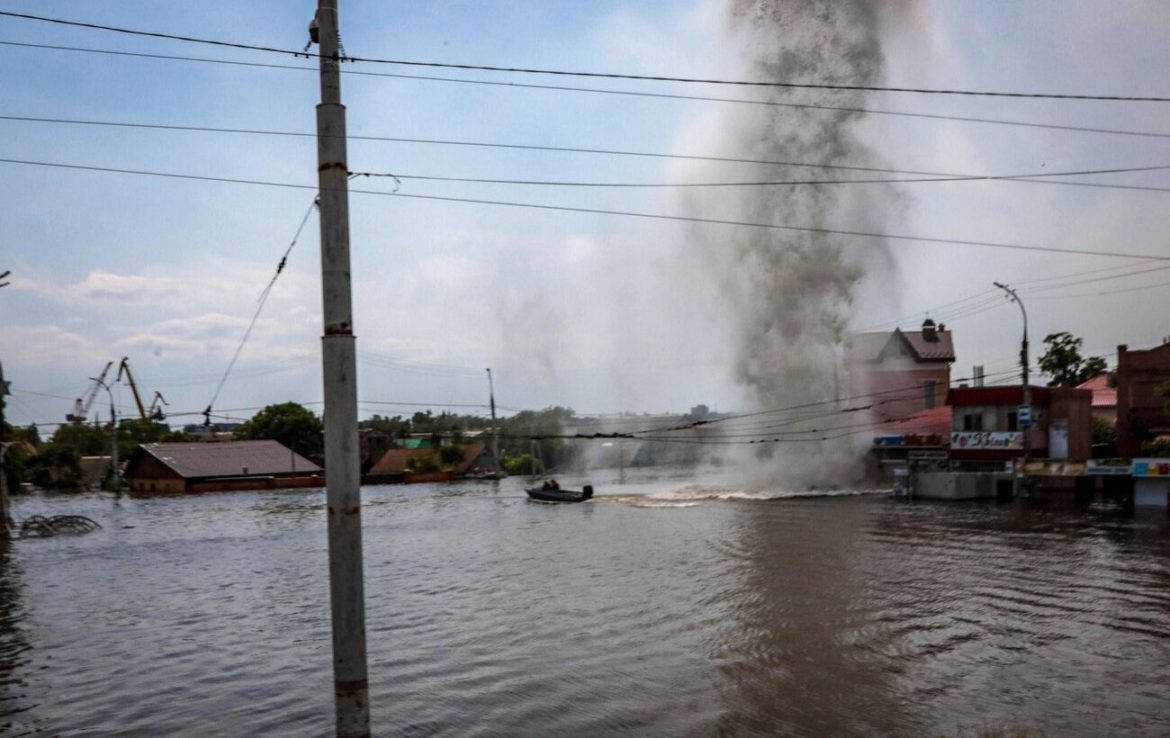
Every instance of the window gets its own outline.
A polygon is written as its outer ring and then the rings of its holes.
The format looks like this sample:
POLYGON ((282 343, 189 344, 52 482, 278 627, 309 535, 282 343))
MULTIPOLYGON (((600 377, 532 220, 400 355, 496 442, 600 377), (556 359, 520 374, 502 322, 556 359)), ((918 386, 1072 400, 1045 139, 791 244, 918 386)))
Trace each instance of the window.
POLYGON ((924 409, 933 409, 936 404, 935 400, 937 383, 935 380, 926 380, 923 382, 924 394, 924 409))
POLYGON ((963 431, 983 431, 983 417, 981 413, 968 413, 963 415, 963 431))
POLYGON ((1018 413, 1013 411, 1008 413, 1007 418, 1007 430, 1013 432, 1019 430, 1018 425, 1018 413))

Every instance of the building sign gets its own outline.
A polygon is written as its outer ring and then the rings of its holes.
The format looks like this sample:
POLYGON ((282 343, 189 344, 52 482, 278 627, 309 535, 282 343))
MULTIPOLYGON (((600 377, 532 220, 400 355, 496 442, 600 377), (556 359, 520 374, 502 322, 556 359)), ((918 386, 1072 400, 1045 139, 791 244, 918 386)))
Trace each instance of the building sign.
POLYGON ((1029 428, 1032 424, 1032 408, 1030 404, 1022 404, 1017 406, 1017 423, 1020 428, 1029 428))
POLYGON ((1131 467, 1129 463, 1120 459, 1107 459, 1105 460, 1089 460, 1086 465, 1085 473, 1090 475, 1113 476, 1127 476, 1131 474, 1131 467))
POLYGON ((1133 475, 1136 477, 1170 477, 1170 458, 1148 458, 1146 459, 1134 459, 1133 466, 1133 475))
POLYGON ((966 432, 958 431, 951 433, 951 448, 960 450, 971 449, 981 450, 990 449, 1023 449, 1023 434, 1019 432, 966 432))

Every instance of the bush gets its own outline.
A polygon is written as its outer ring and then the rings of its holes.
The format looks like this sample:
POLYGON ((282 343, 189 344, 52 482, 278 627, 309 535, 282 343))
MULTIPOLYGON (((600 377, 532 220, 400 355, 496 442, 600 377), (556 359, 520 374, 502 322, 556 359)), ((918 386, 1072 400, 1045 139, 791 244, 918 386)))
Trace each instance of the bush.
POLYGON ((433 454, 429 454, 424 456, 412 456, 407 459, 405 465, 406 470, 419 473, 436 472, 441 470, 441 466, 439 458, 433 454))
MULTIPOLYGON (((501 460, 504 470, 510 475, 523 475, 529 473, 533 468, 533 460, 530 454, 523 454, 509 455, 503 454, 501 460)), ((535 467, 537 474, 544 473, 544 468, 543 464, 537 461, 535 467)))
POLYGON ((439 458, 441 459, 443 466, 447 467, 455 465, 463 461, 465 454, 465 448, 457 444, 448 446, 441 447, 439 451, 439 458))
POLYGON ((1170 457, 1170 436, 1161 436, 1152 441, 1148 441, 1142 444, 1141 452, 1143 456, 1154 457, 1170 457))

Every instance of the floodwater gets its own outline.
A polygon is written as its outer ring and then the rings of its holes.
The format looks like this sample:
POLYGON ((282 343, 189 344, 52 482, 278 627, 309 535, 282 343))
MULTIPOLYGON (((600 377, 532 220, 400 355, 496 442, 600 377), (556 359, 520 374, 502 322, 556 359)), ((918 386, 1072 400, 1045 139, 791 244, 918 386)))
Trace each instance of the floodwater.
MULTIPOLYGON (((364 489, 365 560, 372 724, 375 735, 971 736, 991 727, 1053 736, 1170 735, 1170 525, 1165 514, 1043 496, 1011 504, 899 502, 881 493, 794 497, 740 490, 709 477, 661 476, 626 481, 593 477, 599 498, 578 505, 528 502, 520 480, 364 489)), ((103 529, 81 537, 14 541, 0 555, 0 731, 13 735, 224 736, 322 736, 334 728, 323 490, 115 499, 107 495, 17 497, 13 514, 84 514, 102 523, 103 529)))

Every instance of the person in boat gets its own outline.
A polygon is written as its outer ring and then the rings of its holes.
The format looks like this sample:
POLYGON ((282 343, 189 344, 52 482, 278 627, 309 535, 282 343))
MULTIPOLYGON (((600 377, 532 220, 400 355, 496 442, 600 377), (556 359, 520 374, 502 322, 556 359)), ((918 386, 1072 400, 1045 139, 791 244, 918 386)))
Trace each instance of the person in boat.
POLYGON ((554 479, 548 479, 550 480, 545 480, 542 486, 542 490, 547 491, 559 490, 559 483, 554 479))

